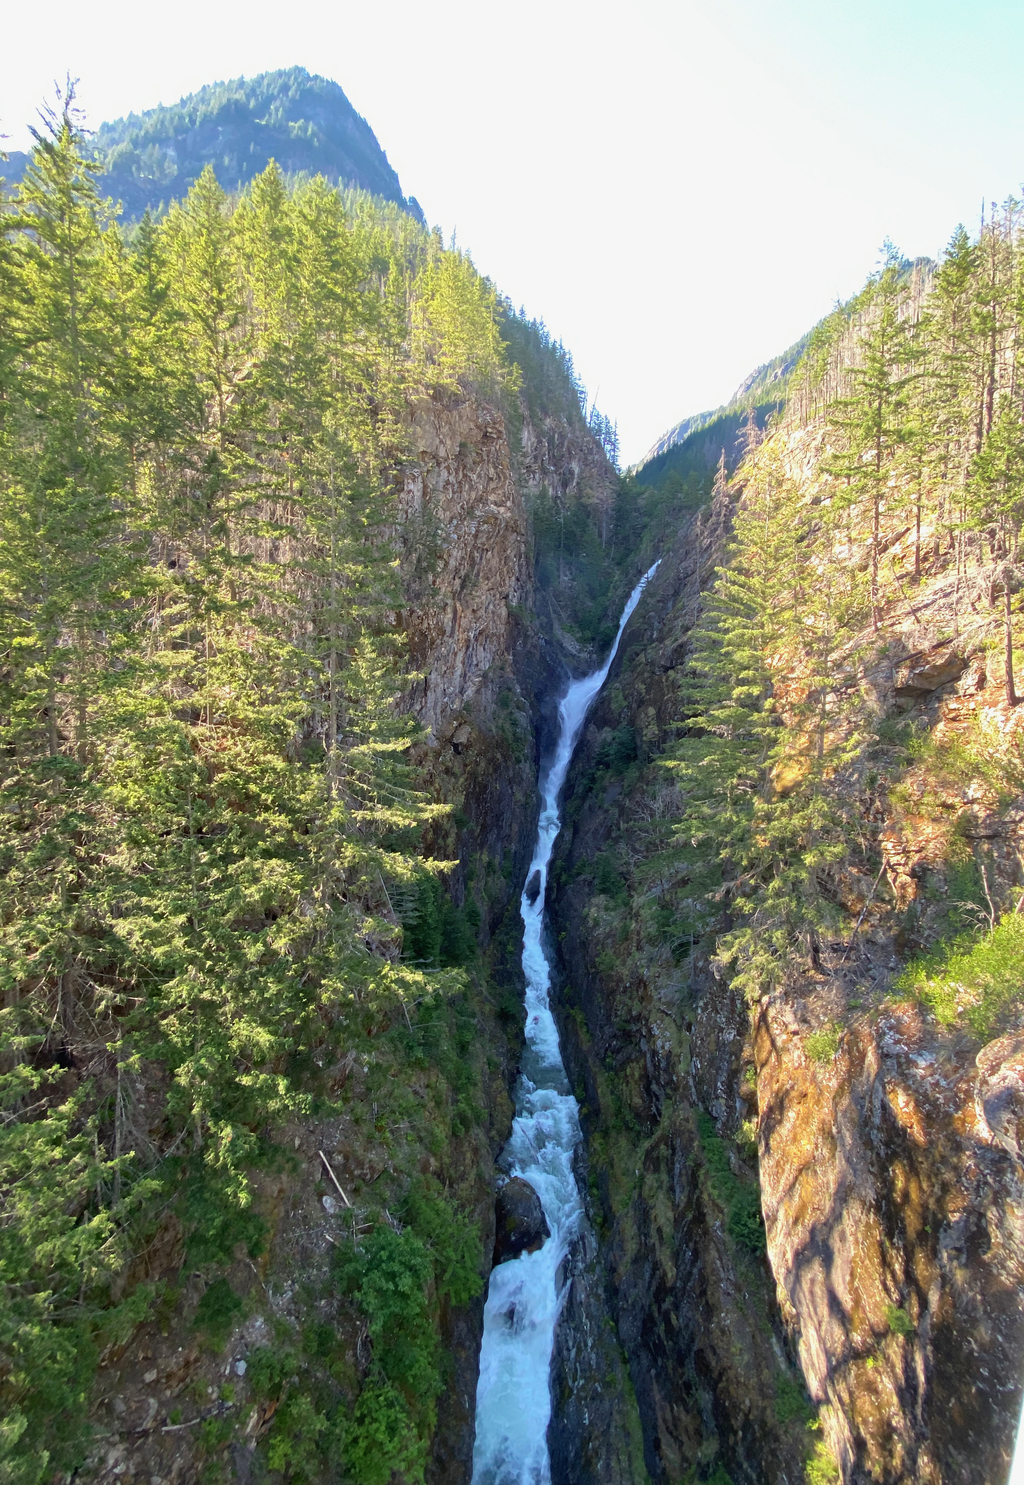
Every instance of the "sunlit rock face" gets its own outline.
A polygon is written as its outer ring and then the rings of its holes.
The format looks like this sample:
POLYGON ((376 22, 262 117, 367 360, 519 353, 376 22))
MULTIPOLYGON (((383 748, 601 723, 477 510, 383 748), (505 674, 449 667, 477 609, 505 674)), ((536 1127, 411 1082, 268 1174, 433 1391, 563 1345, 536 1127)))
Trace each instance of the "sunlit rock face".
MULTIPOLYGON (((569 1078, 581 1091, 585 1180, 610 1307, 634 1388, 647 1471, 654 1481, 713 1477, 719 1463, 734 1482, 802 1482, 808 1451, 824 1438, 847 1485, 1006 1485, 1024 1373, 1024 1038, 1012 1032, 986 1042, 940 1022, 895 983, 923 927, 955 893, 943 873, 949 821, 969 811, 971 839, 984 842, 992 893, 1012 905, 1019 896, 1023 850, 1019 804, 996 805, 976 783, 931 793, 910 769, 903 812, 871 793, 866 773, 847 800, 877 825, 887 902, 869 904, 872 883, 850 870, 831 885, 859 933, 829 948, 815 974, 795 965, 785 987, 751 1008, 702 954, 676 960, 654 927, 660 875, 648 865, 651 839, 682 812, 680 800, 653 761, 675 736, 691 626, 722 549, 729 508, 719 501, 692 523, 665 557, 647 607, 589 720, 568 781, 563 835, 553 863, 552 914, 561 950, 560 1022, 569 1078), (716 1197, 707 1158, 717 1153, 739 1180, 759 1179, 767 1252, 759 1259, 731 1240, 730 1213, 716 1197), (624 728, 636 744, 633 771, 612 778, 596 766, 624 728), (617 900, 596 883, 591 864, 604 853, 619 866, 625 883, 617 900), (820 1419, 820 1432, 808 1434, 802 1387, 820 1419), (835 1036, 824 1052, 808 1040, 825 1029, 835 1036)), ((912 716, 920 728, 958 728, 980 707, 1009 726, 982 658, 906 642, 907 660, 865 674, 864 692, 879 715, 912 716)), ((565 1368, 578 1398, 598 1394, 600 1367, 584 1368, 588 1315, 566 1306, 565 1368)))
POLYGON ((944 1034, 916 1005, 896 1005, 849 1028, 834 1059, 823 1067, 803 1050, 813 1005, 778 1000, 764 1007, 756 1032, 761 1181, 770 1255, 784 1311, 796 1335, 806 1381, 816 1401, 829 1403, 825 1425, 848 1477, 883 1481, 1002 1482, 1008 1472, 1024 1361, 1024 1172, 1020 1142, 1024 1104, 1024 1038, 1007 1036, 984 1046, 944 1034))

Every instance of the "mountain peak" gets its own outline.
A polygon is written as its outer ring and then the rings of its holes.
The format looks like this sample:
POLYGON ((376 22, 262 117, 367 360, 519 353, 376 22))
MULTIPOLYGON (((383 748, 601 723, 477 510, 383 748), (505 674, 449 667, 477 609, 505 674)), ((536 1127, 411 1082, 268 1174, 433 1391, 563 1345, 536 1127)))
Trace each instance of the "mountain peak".
MULTIPOLYGON (((406 207, 422 222, 422 213, 416 200, 405 198, 398 178, 367 121, 358 114, 338 84, 298 66, 208 85, 170 105, 163 105, 101 125, 93 137, 93 149, 105 168, 104 190, 122 201, 126 216, 137 216, 185 193, 207 164, 212 165, 222 185, 229 189, 243 187, 274 158, 284 172, 322 174, 334 183, 353 185, 406 207)), ((27 156, 13 153, 4 173, 11 181, 19 178, 27 156)))

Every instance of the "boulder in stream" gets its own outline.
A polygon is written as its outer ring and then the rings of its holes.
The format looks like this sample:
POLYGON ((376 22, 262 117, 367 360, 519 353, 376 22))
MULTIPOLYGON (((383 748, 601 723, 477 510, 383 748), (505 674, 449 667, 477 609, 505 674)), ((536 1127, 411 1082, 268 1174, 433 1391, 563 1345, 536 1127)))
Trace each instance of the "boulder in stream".
POLYGON ((496 1233, 493 1261, 495 1265, 520 1256, 523 1252, 536 1252, 551 1234, 540 1199, 533 1187, 521 1177, 516 1176, 509 1179, 498 1191, 495 1204, 496 1220, 496 1233))

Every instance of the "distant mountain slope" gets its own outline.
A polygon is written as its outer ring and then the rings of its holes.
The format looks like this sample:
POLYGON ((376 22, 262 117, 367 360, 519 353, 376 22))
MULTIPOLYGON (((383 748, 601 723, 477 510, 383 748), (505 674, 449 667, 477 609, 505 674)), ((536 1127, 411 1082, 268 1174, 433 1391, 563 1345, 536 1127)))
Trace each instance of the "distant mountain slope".
MULTIPOLYGON (((212 163, 219 181, 227 190, 247 184, 273 157, 284 171, 322 174, 333 182, 353 185, 406 207, 422 222, 423 214, 415 198, 405 199, 398 178, 368 123, 357 113, 338 84, 297 67, 209 85, 177 102, 101 125, 91 143, 105 168, 104 191, 123 202, 126 217, 134 217, 184 195, 206 165, 212 163)), ((2 170, 9 182, 19 179, 28 156, 14 152, 2 170)))
POLYGON ((807 347, 812 332, 808 332, 795 344, 775 358, 754 370, 743 382, 727 403, 717 408, 685 418, 659 438, 637 466, 640 470, 651 461, 687 439, 694 433, 725 415, 745 411, 751 407, 783 400, 788 379, 807 347))
MULTIPOLYGON (((682 419, 658 439, 647 453, 632 469, 646 483, 657 483, 667 475, 685 474, 709 461, 713 468, 724 448, 730 468, 738 459, 742 451, 739 433, 749 411, 754 408, 760 427, 773 411, 787 400, 792 376, 801 360, 835 321, 849 315, 860 298, 855 296, 844 304, 840 304, 784 352, 754 370, 740 385, 725 405, 682 419), (706 436, 698 441, 694 435, 706 430, 706 436), (673 449, 681 451, 667 459, 673 449)), ((936 266, 930 258, 920 256, 913 259, 904 257, 899 262, 900 278, 909 285, 915 274, 931 274, 936 266)))

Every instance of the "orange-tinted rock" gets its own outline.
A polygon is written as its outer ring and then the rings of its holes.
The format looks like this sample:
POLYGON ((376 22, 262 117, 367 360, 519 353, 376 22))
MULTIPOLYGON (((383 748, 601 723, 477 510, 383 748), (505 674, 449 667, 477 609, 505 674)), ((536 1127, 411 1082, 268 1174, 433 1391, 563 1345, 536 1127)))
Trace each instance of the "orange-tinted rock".
POLYGON ((756 1031, 761 1187, 770 1256, 784 1310, 793 1326, 807 1385, 825 1411, 825 1429, 847 1480, 1000 1483, 1006 1478, 1024 1370, 1024 1171, 1017 1142, 1024 1110, 1024 1037, 1006 1037, 975 1054, 966 1038, 947 1035, 915 1004, 893 1006, 850 1027, 833 1062, 823 1066, 806 1057, 793 1007, 780 995, 763 1006, 756 1031))

